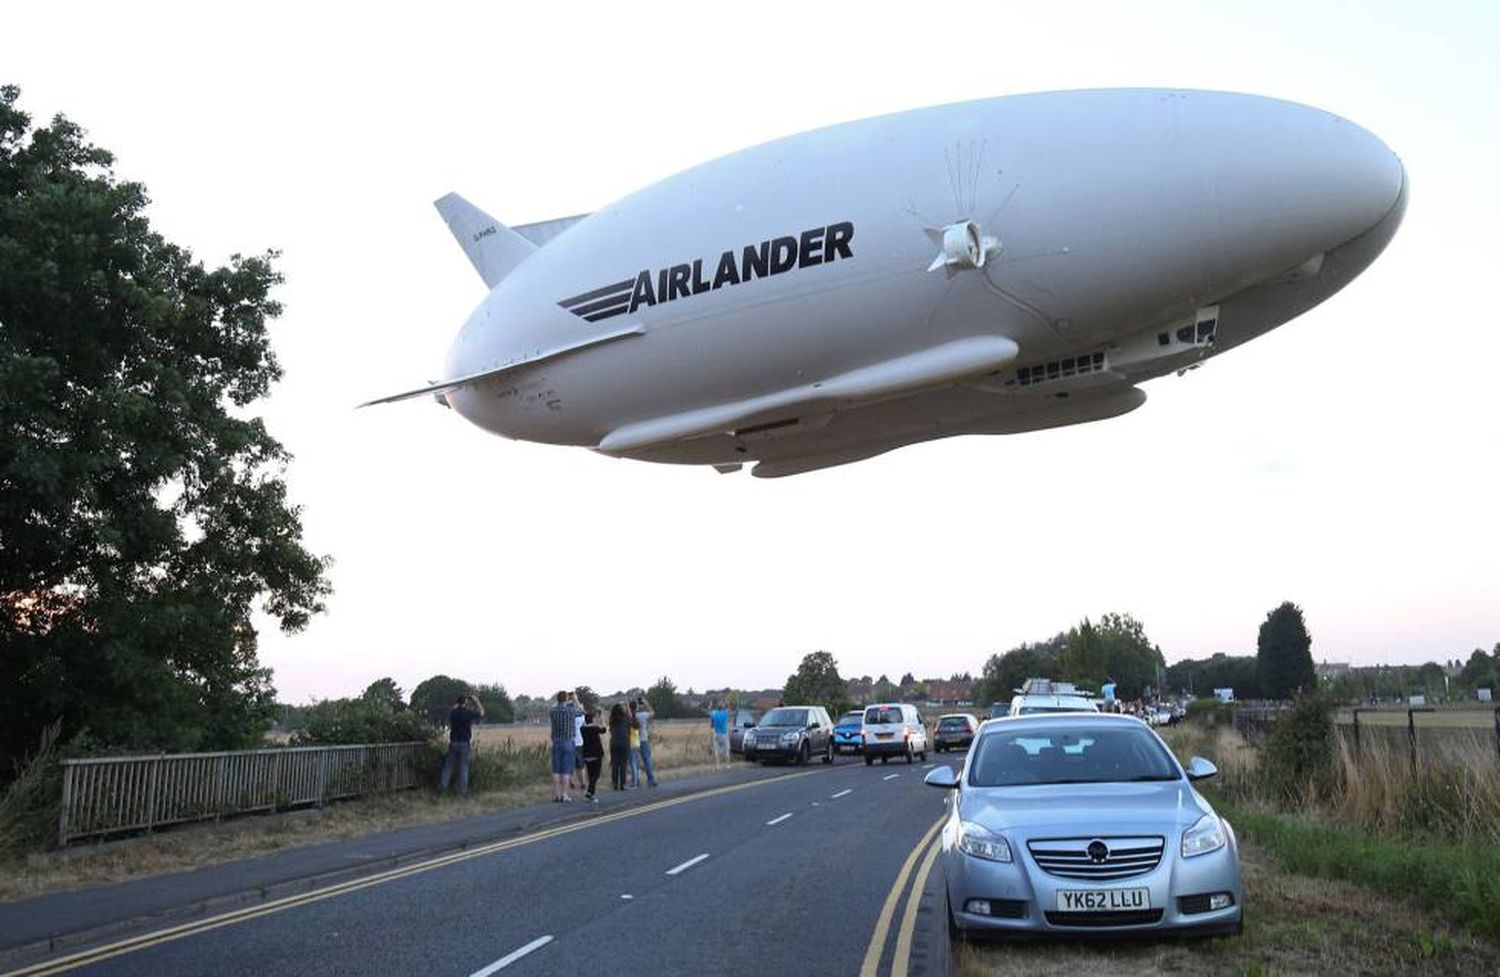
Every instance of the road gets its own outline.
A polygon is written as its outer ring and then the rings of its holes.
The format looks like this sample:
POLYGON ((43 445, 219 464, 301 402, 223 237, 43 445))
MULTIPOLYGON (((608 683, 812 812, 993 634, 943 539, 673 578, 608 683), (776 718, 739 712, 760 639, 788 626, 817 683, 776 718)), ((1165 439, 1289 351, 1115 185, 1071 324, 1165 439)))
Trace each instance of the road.
POLYGON ((552 974, 615 966, 630 972, 698 975, 760 973, 855 974, 938 973, 936 941, 927 938, 940 916, 909 892, 922 883, 937 889, 930 872, 933 831, 947 798, 920 783, 929 764, 866 765, 845 759, 830 767, 817 765, 780 776, 613 810, 434 859, 42 961, 14 974, 69 973, 153 977, 169 974, 334 974, 415 973, 477 977, 552 974))

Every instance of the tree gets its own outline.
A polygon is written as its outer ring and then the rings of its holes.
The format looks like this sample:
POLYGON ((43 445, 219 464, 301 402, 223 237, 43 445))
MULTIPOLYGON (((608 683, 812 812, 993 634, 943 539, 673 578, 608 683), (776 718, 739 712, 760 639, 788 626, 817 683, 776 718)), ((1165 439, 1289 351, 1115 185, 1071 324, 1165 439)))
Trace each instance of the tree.
POLYGON ((998 655, 990 655, 971 693, 976 706, 988 706, 997 701, 1009 701, 1015 688, 1020 688, 1026 679, 1032 677, 1048 677, 1056 674, 1058 658, 1067 641, 1067 634, 1060 633, 1050 639, 1035 643, 1024 643, 998 655))
POLYGON ((362 701, 385 705, 393 711, 401 711, 407 709, 404 693, 392 678, 386 677, 377 680, 367 687, 360 697, 362 701))
POLYGON ((439 674, 421 682, 412 691, 410 699, 410 708, 424 716, 432 723, 440 725, 446 724, 448 715, 457 699, 471 693, 472 689, 468 682, 445 675, 439 674))
POLYGON ((510 696, 502 684, 480 684, 474 687, 473 693, 479 701, 484 711, 484 723, 509 723, 514 721, 516 717, 515 708, 510 696))
POLYGON ((875 702, 890 702, 896 697, 897 691, 886 674, 882 674, 875 682, 873 686, 873 696, 875 702))
POLYGON ((839 674, 836 661, 830 652, 816 651, 804 656, 796 672, 789 676, 785 685, 783 697, 788 705, 819 705, 825 707, 833 717, 848 710, 849 704, 846 684, 839 674))
POLYGON ((1289 699, 1299 691, 1312 691, 1316 689, 1316 673, 1310 650, 1311 641, 1300 607, 1288 601, 1273 609, 1259 628, 1257 647, 1257 665, 1262 694, 1271 699, 1289 699))
POLYGON ((690 707, 683 703, 673 682, 668 677, 662 676, 644 693, 657 718, 665 719, 684 718, 702 718, 704 714, 699 710, 690 707))
POLYGON ((0 773, 58 717, 69 736, 87 727, 93 744, 117 750, 232 748, 255 744, 276 715, 269 672, 257 660, 253 614, 263 610, 287 632, 299 631, 324 606, 326 561, 303 549, 299 508, 288 502, 284 474, 289 456, 250 409, 280 376, 265 324, 281 312, 269 292, 281 281, 271 252, 210 269, 152 230, 144 213, 148 200, 144 186, 114 179, 111 153, 88 143, 82 128, 60 116, 40 129, 17 106, 18 88, 0 87, 0 547, 0 773))
POLYGON ((408 742, 426 740, 432 737, 435 729, 424 714, 402 707, 398 708, 386 697, 367 698, 362 696, 357 699, 342 699, 319 702, 304 711, 304 724, 293 739, 295 745, 321 745, 408 742))
POLYGON ((1118 697, 1126 700, 1143 697, 1147 688, 1157 686, 1158 670, 1164 668, 1165 663, 1160 650, 1150 643, 1140 622, 1129 614, 1105 613, 1097 624, 1086 619, 1068 633, 1066 645, 1058 659, 1058 677, 1097 689, 1112 677, 1116 683, 1118 697))
POLYGON ((597 692, 587 685, 580 686, 575 690, 579 700, 585 709, 594 709, 598 707, 602 699, 597 692))

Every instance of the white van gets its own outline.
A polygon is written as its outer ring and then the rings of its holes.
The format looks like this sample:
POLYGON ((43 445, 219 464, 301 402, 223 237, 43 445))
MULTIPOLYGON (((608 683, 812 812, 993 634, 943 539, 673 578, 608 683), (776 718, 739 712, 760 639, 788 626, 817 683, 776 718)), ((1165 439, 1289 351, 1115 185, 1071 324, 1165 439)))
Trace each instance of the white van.
POLYGON ((905 758, 909 764, 917 759, 926 760, 928 743, 927 734, 922 717, 913 705, 905 703, 874 704, 865 708, 862 751, 867 765, 871 765, 878 756, 883 764, 893 756, 905 758))

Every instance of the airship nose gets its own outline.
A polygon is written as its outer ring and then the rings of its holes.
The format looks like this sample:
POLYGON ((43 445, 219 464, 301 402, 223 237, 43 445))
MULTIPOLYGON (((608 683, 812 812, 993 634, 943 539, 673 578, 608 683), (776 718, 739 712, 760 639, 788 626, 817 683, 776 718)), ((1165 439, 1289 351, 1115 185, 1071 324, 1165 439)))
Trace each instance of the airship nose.
POLYGON ((1320 110, 1286 103, 1274 103, 1258 115, 1246 141, 1237 140, 1218 161, 1216 191, 1224 251, 1233 255, 1239 267, 1272 271, 1341 246, 1382 223, 1404 202, 1405 170, 1399 158, 1376 136, 1353 123, 1320 110))

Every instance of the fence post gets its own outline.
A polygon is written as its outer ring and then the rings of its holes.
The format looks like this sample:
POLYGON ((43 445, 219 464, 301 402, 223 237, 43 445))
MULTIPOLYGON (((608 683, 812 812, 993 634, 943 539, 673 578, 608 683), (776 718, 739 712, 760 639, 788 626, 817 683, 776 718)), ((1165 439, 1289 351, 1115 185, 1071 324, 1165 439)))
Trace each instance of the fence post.
POLYGON ((151 764, 148 782, 146 804, 146 829, 149 834, 154 826, 161 760, 159 755, 151 764))
POLYGON ((1361 750, 1361 733, 1359 715, 1361 711, 1361 707, 1354 707, 1352 712, 1353 720, 1353 733, 1357 755, 1361 750))
POLYGON ((1408 708, 1408 733, 1411 763, 1413 771, 1415 771, 1417 764, 1416 733, 1414 720, 1415 708, 1408 708))
MULTIPOLYGON (((60 847, 66 846, 68 839, 68 823, 73 791, 74 766, 65 761, 61 805, 58 830, 60 847)), ((1497 735, 1500 735, 1500 710, 1497 710, 1497 735)))
POLYGON ((1500 707, 1496 707, 1494 711, 1494 725, 1497 750, 1497 754, 1500 754, 1500 707))

